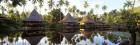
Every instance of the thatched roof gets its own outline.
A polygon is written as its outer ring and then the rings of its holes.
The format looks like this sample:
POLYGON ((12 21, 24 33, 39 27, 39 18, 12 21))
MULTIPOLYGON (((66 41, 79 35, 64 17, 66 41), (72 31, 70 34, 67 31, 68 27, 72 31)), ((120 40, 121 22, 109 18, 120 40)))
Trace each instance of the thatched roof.
POLYGON ((31 13, 30 16, 24 21, 42 21, 43 20, 41 15, 34 9, 31 13))
POLYGON ((84 19, 81 20, 81 23, 95 23, 95 22, 90 16, 86 16, 82 18, 84 19))
POLYGON ((73 22, 77 22, 70 14, 69 12, 60 22, 62 23, 73 22))

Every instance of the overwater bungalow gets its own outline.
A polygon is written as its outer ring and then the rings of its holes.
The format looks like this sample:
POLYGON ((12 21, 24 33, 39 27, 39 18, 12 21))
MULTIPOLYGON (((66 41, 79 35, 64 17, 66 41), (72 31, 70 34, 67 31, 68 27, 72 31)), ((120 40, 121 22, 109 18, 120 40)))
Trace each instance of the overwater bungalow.
POLYGON ((43 19, 41 15, 34 9, 31 13, 29 17, 23 21, 24 23, 24 29, 27 30, 42 30, 44 26, 43 25, 43 19))
POLYGON ((79 28, 79 24, 77 20, 75 19, 73 19, 75 18, 71 16, 69 12, 63 19, 58 22, 63 24, 63 30, 69 30, 68 32, 70 32, 70 30, 72 31, 80 29, 79 28))
POLYGON ((83 27, 80 27, 86 30, 92 29, 95 23, 95 22, 91 17, 87 15, 88 16, 83 17, 81 21, 80 20, 80 25, 83 27))

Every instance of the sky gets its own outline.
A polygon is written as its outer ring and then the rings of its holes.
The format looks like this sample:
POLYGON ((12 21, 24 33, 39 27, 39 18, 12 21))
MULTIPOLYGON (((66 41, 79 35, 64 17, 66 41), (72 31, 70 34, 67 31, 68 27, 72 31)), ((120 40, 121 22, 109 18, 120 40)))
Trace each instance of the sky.
MULTIPOLYGON (((70 7, 74 5, 79 9, 82 11, 84 11, 88 12, 90 9, 94 9, 94 14, 103 14, 102 7, 104 5, 108 6, 107 7, 106 13, 107 12, 108 12, 115 9, 119 9, 123 8, 124 2, 126 2, 126 0, 87 0, 87 1, 89 5, 89 7, 85 9, 83 6, 85 0, 68 0, 70 4, 70 7), (95 8, 96 3, 97 5, 98 3, 99 7, 98 9, 96 8, 95 8)), ((42 14, 44 14, 42 15, 46 14, 45 10, 46 8, 48 12, 49 9, 48 8, 47 1, 49 0, 44 0, 43 4, 43 8, 42 6, 41 11, 38 4, 40 3, 36 3, 35 6, 37 6, 37 11, 42 14)), ((24 11, 28 11, 31 12, 34 8, 34 6, 31 1, 28 1, 25 7, 26 10, 24 11)), ((19 6, 15 7, 18 8, 16 9, 20 11, 18 12, 22 12, 23 11, 23 7, 19 6)), ((67 14, 67 10, 66 12, 64 8, 67 8, 64 6, 62 6, 62 10, 61 10, 64 14, 65 15, 67 14)), ((140 6, 140 1, 138 1, 136 0, 135 7, 140 6)), ((6 4, 2 3, 0 5, 4 5, 3 6, 6 4)), ((54 0, 56 2, 59 0, 54 0)))

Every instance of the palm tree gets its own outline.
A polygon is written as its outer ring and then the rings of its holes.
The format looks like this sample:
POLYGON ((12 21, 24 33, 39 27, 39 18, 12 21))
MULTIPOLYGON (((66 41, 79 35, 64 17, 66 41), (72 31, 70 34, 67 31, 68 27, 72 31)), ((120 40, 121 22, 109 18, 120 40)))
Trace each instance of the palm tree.
POLYGON ((32 0, 32 2, 34 5, 37 1, 38 0, 32 0))
POLYGON ((126 3, 124 3, 124 8, 125 10, 127 6, 127 9, 132 8, 132 4, 133 5, 131 1, 126 1, 126 3))
POLYGON ((102 9, 104 12, 104 14, 107 8, 107 6, 105 4, 102 8, 102 9))
POLYGON ((72 9, 71 7, 73 14, 77 8, 75 7, 77 6, 72 6, 72 9))
MULTIPOLYGON (((57 5, 58 9, 59 7, 61 11, 61 5, 62 7, 65 3, 64 0, 59 0, 57 5)), ((60 20, 61 18, 62 13, 60 16, 60 20)))
POLYGON ((132 11, 134 8, 136 0, 134 0, 133 2, 132 11))
POLYGON ((76 6, 73 6, 69 8, 69 12, 74 13, 74 15, 77 9, 76 6))
MULTIPOLYGON (((6 3, 10 1, 13 3, 9 3, 14 7, 18 6, 17 5, 21 6, 22 1, 26 1, 25 0, 0 0, 0 4, 2 1, 4 1, 4 3, 6 3)), ((36 1, 37 0, 35 0, 35 1, 36 1)))
POLYGON ((69 2, 66 0, 65 3, 65 4, 68 8, 69 5, 69 2))
POLYGON ((37 1, 41 4, 39 4, 40 10, 40 14, 41 12, 41 7, 43 6, 43 2, 42 4, 43 0, 39 0, 37 1))
POLYGON ((95 6, 97 10, 99 7, 99 5, 97 4, 95 6))
POLYGON ((88 2, 86 1, 85 0, 83 6, 85 9, 86 12, 86 8, 89 7, 88 2))
POLYGON ((96 10, 96 14, 97 12, 97 8, 98 10, 99 6, 97 3, 95 6, 96 10))
POLYGON ((2 15, 5 15, 4 12, 5 11, 7 10, 2 6, 1 5, 2 15))
POLYGON ((93 15, 93 9, 89 9, 91 10, 88 12, 88 15, 93 15))
POLYGON ((66 8, 65 11, 68 10, 69 2, 66 0, 65 3, 66 8))
POLYGON ((75 5, 71 7, 67 10, 71 13, 73 13, 74 16, 77 17, 77 14, 79 11, 76 7, 75 5))
POLYGON ((52 9, 54 5, 54 1, 53 0, 49 0, 48 3, 49 8, 52 9))
POLYGON ((84 1, 84 8, 87 8, 89 6, 87 1, 84 1))
POLYGON ((23 13, 25 10, 26 0, 24 0, 21 2, 23 7, 23 13))
MULTIPOLYGON (((135 15, 130 15, 130 13, 126 13, 124 17, 127 18, 123 20, 127 23, 124 24, 127 26, 131 26, 129 25, 134 26, 136 25, 133 24, 135 19, 134 18, 136 17, 132 17, 135 15), (128 16, 128 14, 129 14, 129 15, 128 16), (129 23, 128 24, 128 22, 129 22, 129 23), (131 23, 130 24, 130 22, 131 22, 131 23)), ((133 11, 135 3, 135 0, 133 2, 133 3, 130 1, 126 1, 126 3, 124 3, 124 11, 127 6, 127 9, 130 9, 131 7, 132 11, 133 11)), ((136 45, 136 35, 135 31, 131 31, 134 29, 132 29, 131 28, 130 33, 132 37, 132 39, 131 37, 132 41, 131 45, 136 45)), ((129 29, 129 28, 128 27, 128 29, 129 29)))
POLYGON ((58 3, 57 7, 59 7, 59 8, 65 4, 64 0, 59 0, 58 3))
POLYGON ((26 0, 24 0, 21 2, 23 7, 23 11, 21 17, 22 21, 24 17, 25 18, 23 15, 25 15, 25 10, 26 0))

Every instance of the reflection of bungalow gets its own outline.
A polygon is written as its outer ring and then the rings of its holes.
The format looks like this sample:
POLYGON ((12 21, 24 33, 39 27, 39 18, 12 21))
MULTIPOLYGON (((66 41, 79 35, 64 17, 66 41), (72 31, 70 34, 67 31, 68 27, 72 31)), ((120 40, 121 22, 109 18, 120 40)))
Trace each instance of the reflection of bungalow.
POLYGON ((83 17, 83 18, 80 23, 80 25, 84 26, 82 28, 86 29, 90 29, 94 27, 92 26, 96 23, 95 22, 90 16, 87 16, 83 17))
POLYGON ((74 30, 79 29, 79 26, 77 25, 79 25, 75 19, 69 14, 71 13, 69 13, 59 22, 63 24, 63 29, 66 30, 74 30))
POLYGON ((75 43, 73 37, 76 33, 63 33, 61 34, 65 37, 69 44, 71 44, 75 45, 75 43))
POLYGON ((25 30, 39 30, 43 29, 43 20, 41 15, 34 9, 31 13, 29 17, 26 19, 25 19, 24 24, 25 28, 24 26, 25 30))
POLYGON ((81 34, 83 34, 83 36, 89 38, 87 37, 91 37, 91 36, 93 32, 94 31, 89 31, 82 29, 80 29, 81 34))
POLYGON ((31 45, 38 45, 38 44, 43 37, 44 36, 33 36, 29 37, 22 37, 22 38, 27 40, 30 44, 31 45))

